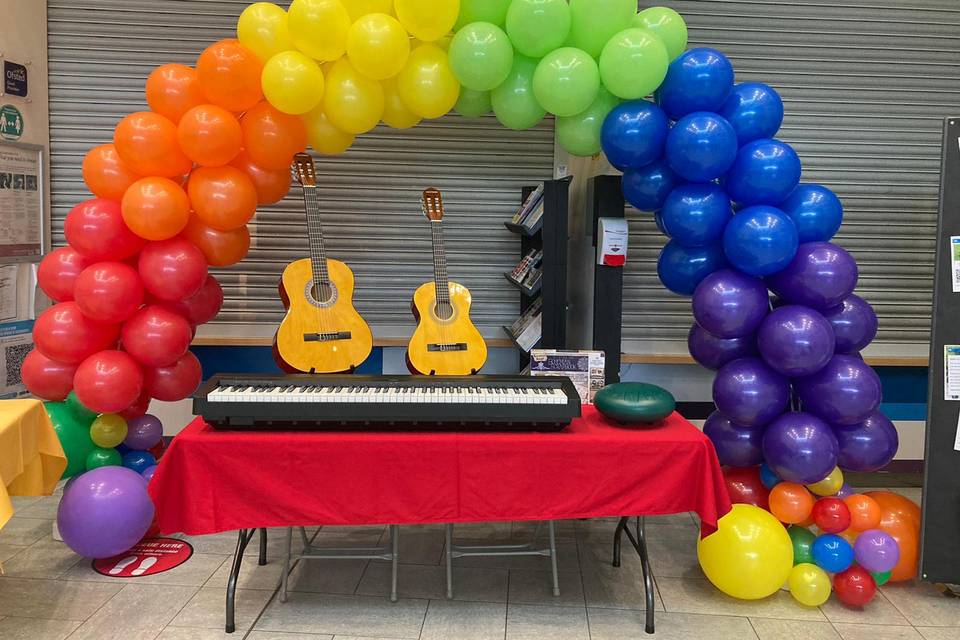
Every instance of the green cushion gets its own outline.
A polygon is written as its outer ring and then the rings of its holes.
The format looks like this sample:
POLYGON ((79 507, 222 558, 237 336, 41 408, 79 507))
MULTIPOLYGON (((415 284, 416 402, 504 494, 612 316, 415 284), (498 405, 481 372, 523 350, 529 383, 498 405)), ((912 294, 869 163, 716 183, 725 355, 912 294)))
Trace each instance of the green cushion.
POLYGON ((607 385, 595 394, 594 403, 597 409, 606 416, 619 422, 628 423, 656 423, 668 416, 675 410, 676 402, 671 393, 656 385, 638 382, 623 382, 607 385))

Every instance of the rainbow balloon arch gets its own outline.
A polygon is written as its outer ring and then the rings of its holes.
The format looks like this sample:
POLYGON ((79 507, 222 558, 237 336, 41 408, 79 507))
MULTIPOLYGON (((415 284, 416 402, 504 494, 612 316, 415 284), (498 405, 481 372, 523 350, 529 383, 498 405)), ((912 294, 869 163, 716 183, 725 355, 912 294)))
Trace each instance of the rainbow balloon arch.
POLYGON ((77 553, 100 558, 124 552, 148 531, 154 513, 139 473, 148 480, 162 451, 161 425, 146 412, 149 401, 187 398, 202 380, 199 361, 188 349, 196 327, 216 317, 223 300, 219 283, 206 269, 236 264, 249 251, 248 223, 258 206, 276 202, 289 191, 291 157, 309 146, 319 154, 340 154, 380 122, 401 129, 455 111, 466 118, 492 113, 508 129, 527 129, 553 113, 559 144, 573 155, 604 154, 623 174, 623 195, 638 209, 652 212, 668 241, 659 258, 658 275, 668 290, 691 298, 695 323, 689 332, 689 352, 698 363, 717 372, 712 390, 717 409, 703 428, 716 447, 735 507, 697 547, 704 574, 724 593, 747 600, 769 596, 786 584, 803 605, 823 604, 833 589, 844 604, 863 605, 885 581, 915 577, 920 509, 891 492, 856 493, 843 481, 843 471, 872 471, 887 465, 898 448, 896 429, 879 411, 880 379, 858 354, 876 335, 877 318, 869 304, 853 293, 858 277, 856 261, 831 239, 841 225, 842 205, 826 186, 800 183, 801 163, 791 146, 774 138, 783 119, 783 104, 775 89, 760 83, 735 83, 733 66, 719 50, 687 47, 687 25, 671 8, 653 7, 637 13, 635 0, 294 0, 288 11, 264 1, 248 6, 239 18, 236 37, 205 48, 194 68, 168 63, 150 73, 145 89, 149 109, 121 119, 111 142, 92 149, 83 161, 83 178, 95 197, 75 206, 65 219, 67 245, 48 254, 39 267, 39 285, 56 302, 35 321, 35 345, 21 369, 29 391, 44 399, 69 459, 66 477, 79 475, 66 490, 57 519, 64 539, 77 553), (96 489, 105 483, 115 489, 108 501, 96 489))

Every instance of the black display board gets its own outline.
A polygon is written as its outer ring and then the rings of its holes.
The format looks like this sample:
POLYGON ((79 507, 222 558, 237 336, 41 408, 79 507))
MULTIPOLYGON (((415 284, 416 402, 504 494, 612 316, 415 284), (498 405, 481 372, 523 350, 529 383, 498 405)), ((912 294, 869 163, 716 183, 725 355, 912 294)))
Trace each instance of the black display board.
POLYGON ((945 119, 943 146, 939 218, 936 251, 936 267, 929 366, 929 396, 926 429, 920 568, 920 577, 931 582, 960 584, 960 452, 955 449, 960 411, 960 400, 945 400, 945 346, 960 345, 960 292, 955 292, 954 281, 960 274, 955 273, 951 237, 960 237, 960 117, 945 119))
MULTIPOLYGON (((605 351, 605 383, 610 384, 620 382, 621 355, 623 267, 594 265, 593 337, 593 349, 605 351)), ((625 205, 621 187, 621 177, 617 175, 602 175, 591 178, 588 182, 587 205, 591 213, 592 221, 592 245, 597 246, 598 222, 601 217, 616 218, 625 216, 624 209, 625 205)))

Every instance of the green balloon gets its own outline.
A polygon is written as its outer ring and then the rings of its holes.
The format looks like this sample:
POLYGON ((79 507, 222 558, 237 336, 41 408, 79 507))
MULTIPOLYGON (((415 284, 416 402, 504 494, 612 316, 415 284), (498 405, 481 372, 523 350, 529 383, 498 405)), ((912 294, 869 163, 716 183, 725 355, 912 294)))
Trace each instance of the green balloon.
POLYGON ((871 575, 874 579, 877 585, 878 586, 882 586, 888 582, 892 574, 892 569, 891 571, 879 572, 871 572, 871 575))
POLYGON ((631 26, 637 11, 637 0, 570 0, 571 26, 566 44, 583 50, 595 58, 599 56, 607 41, 617 33, 631 26))
POLYGON ((115 448, 103 448, 97 447, 88 454, 85 463, 85 467, 87 471, 104 466, 120 466, 123 462, 120 454, 115 448))
POLYGON ((545 115, 545 110, 541 107, 533 93, 533 78, 537 65, 537 61, 522 55, 515 54, 512 68, 505 81, 500 85, 491 91, 491 106, 499 122, 508 128, 515 130, 524 130, 535 126, 545 115))
POLYGON ((85 407, 79 400, 75 391, 70 391, 65 401, 68 408, 73 412, 77 419, 83 422, 90 423, 99 415, 85 407))
POLYGON ((601 53, 599 66, 600 76, 604 85, 611 93, 625 100, 638 99, 648 96, 658 88, 666 76, 669 61, 666 47, 659 38, 646 29, 630 28, 617 33, 606 45, 601 53))
POLYGON ((584 51, 570 47, 564 47, 553 51, 545 56, 537 66, 533 80, 534 95, 543 108, 557 116, 573 116, 587 109, 595 99, 600 86, 600 74, 596 62, 584 51))
POLYGON ((647 29, 659 37, 666 47, 668 56, 671 61, 680 55, 686 49, 688 38, 687 26, 679 13, 669 7, 651 7, 638 13, 633 20, 633 26, 647 29))
POLYGON ((462 88, 457 102, 453 109, 462 116, 469 118, 476 118, 485 115, 492 110, 490 91, 475 91, 466 88, 462 88))
POLYGON ((573 116, 563 117, 558 117, 556 121, 557 140, 561 147, 571 154, 577 156, 591 156, 601 151, 601 130, 604 119, 614 107, 621 101, 601 86, 593 103, 584 111, 573 116))
POLYGON ((539 58, 563 45, 571 29, 571 12, 566 0, 513 0, 506 15, 506 31, 515 49, 520 53, 530 57, 539 58))
POLYGON ((455 31, 472 22, 488 22, 499 26, 503 26, 511 0, 460 0, 460 12, 454 27, 455 31))
POLYGON ((57 434, 67 459, 67 466, 63 473, 62 478, 68 478, 85 471, 87 457, 95 447, 91 439, 89 424, 79 420, 66 402, 44 402, 46 411, 57 434))
POLYGON ((813 559, 812 546, 816 536, 806 528, 795 525, 791 525, 787 530, 792 542, 794 559, 794 565, 805 563, 810 563, 815 564, 813 559))
POLYGON ((513 63, 513 48, 505 32, 495 25, 483 22, 475 22, 467 25, 455 34, 449 46, 448 55, 450 67, 457 78, 464 87, 478 91, 487 91, 501 84, 509 73, 513 63))

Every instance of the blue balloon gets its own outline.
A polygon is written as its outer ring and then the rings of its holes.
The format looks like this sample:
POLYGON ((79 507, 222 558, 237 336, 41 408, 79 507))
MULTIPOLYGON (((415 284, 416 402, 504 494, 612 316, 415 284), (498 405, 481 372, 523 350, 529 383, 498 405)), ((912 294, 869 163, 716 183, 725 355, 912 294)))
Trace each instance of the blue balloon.
POLYGON ((770 206, 760 205, 741 210, 728 223, 723 236, 724 251, 729 262, 739 270, 754 276, 766 276, 780 271, 790 264, 797 252, 798 245, 797 232, 793 221, 780 210, 770 206))
POLYGON ((627 169, 622 176, 622 191, 625 198, 631 205, 642 211, 655 211, 660 209, 669 194, 681 181, 663 158, 638 169, 627 169))
POLYGON ((690 247, 704 246, 716 243, 732 215, 730 199, 721 187, 711 183, 687 183, 673 190, 667 198, 660 213, 665 233, 679 244, 690 247))
POLYGON ((771 489, 782 481, 765 462, 760 467, 760 478, 762 483, 767 489, 771 489))
POLYGON ((781 126, 784 114, 784 108, 782 100, 778 93, 768 85, 761 83, 742 83, 736 85, 718 112, 729 121, 737 133, 738 141, 741 146, 754 140, 773 137, 781 126))
POLYGON ((718 244, 706 247, 683 247, 675 241, 670 241, 663 248, 658 259, 657 272, 660 279, 666 288, 677 294, 685 296, 691 296, 699 283, 710 274, 724 267, 726 263, 722 250, 718 244))
POLYGON ((122 465, 140 474, 142 474, 147 468, 157 464, 155 457, 147 451, 141 450, 130 450, 122 456, 122 465))
POLYGON ((602 148, 609 162, 622 171, 629 168, 640 168, 659 158, 662 154, 668 130, 668 118, 658 106, 644 100, 634 100, 619 104, 605 117, 601 131, 601 142, 602 148))
POLYGON ((666 144, 666 157, 672 169, 682 177, 692 182, 709 182, 722 176, 729 170, 737 156, 737 143, 735 131, 727 121, 715 113, 701 111, 687 115, 677 122, 668 134, 666 144))
POLYGON ((761 204, 777 205, 788 197, 798 184, 801 173, 801 164, 798 156, 791 146, 778 140, 764 138, 749 143, 740 149, 725 178, 725 187, 731 198, 743 206, 749 206, 761 204))
POLYGON ((825 534, 816 538, 812 545, 812 554, 815 563, 826 572, 837 573, 845 570, 851 566, 854 560, 854 551, 851 545, 843 538, 834 534, 825 534))
POLYGON ((802 184, 797 186, 778 207, 792 218, 797 228, 800 243, 823 241, 828 241, 835 235, 842 223, 843 209, 840 200, 830 189, 818 184, 802 184))
POLYGON ((678 119, 688 114, 698 111, 716 111, 721 108, 733 88, 734 72, 732 65, 723 53, 711 48, 694 48, 683 53, 669 65, 667 74, 656 95, 659 104, 672 119, 678 119))
POLYGON ((664 235, 668 235, 663 225, 661 211, 654 211, 654 220, 658 230, 664 235))

